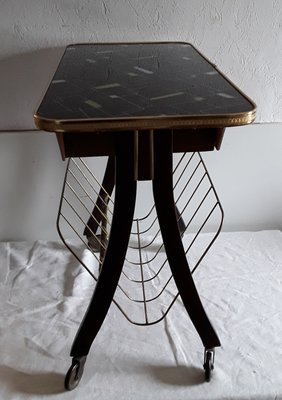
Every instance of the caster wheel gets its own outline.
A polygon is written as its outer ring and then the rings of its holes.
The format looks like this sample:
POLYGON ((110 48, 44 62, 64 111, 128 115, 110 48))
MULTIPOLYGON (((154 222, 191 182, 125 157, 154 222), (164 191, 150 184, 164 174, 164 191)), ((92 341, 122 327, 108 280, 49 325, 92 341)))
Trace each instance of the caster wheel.
POLYGON ((214 350, 206 350, 205 353, 205 360, 204 364, 205 376, 205 380, 206 382, 210 382, 211 376, 211 372, 214 368, 214 350))
POLYGON ((83 374, 84 366, 86 359, 86 357, 83 357, 79 358, 74 358, 72 362, 72 364, 68 371, 65 377, 64 386, 66 390, 70 391, 76 388, 78 385, 80 381, 83 374))

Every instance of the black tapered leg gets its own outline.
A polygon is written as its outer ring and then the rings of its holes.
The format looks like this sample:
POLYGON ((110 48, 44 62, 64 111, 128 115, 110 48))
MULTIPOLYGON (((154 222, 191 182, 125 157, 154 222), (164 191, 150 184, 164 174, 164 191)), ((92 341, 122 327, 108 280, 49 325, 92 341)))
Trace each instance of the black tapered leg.
POLYGON ((172 168, 172 135, 171 131, 156 131, 154 139, 154 170, 153 191, 158 218, 165 248, 168 260, 175 282, 184 305, 202 341, 205 348, 213 348, 220 345, 220 341, 207 316, 202 304, 192 277, 187 261, 181 238, 180 230, 178 225, 173 193, 172 168))
POLYGON ((109 308, 115 292, 123 265, 126 253, 131 229, 134 212, 136 196, 136 182, 134 174, 135 169, 134 136, 133 132, 125 132, 117 134, 116 151, 116 189, 111 231, 101 270, 92 299, 73 344, 71 355, 76 358, 86 356, 90 349, 91 345, 99 330, 103 322, 109 308))
POLYGON ((103 212, 107 206, 109 200, 109 196, 111 196, 114 187, 115 181, 115 157, 109 156, 104 176, 97 200, 92 212, 92 214, 89 219, 85 228, 84 233, 85 236, 89 237, 96 233, 98 227, 103 218, 101 211, 103 212))

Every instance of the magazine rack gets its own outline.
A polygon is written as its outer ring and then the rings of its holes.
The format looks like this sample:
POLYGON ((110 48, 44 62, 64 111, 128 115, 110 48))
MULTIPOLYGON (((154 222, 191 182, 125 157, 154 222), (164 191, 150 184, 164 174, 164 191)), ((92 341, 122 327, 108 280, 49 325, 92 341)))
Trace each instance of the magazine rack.
MULTIPOLYGON (((152 325, 162 320, 166 315, 179 295, 171 273, 162 240, 154 203, 145 215, 134 218, 125 262, 113 301, 129 322, 138 325, 152 325), (131 306, 127 308, 127 302, 133 302, 131 306)), ((95 171, 87 164, 87 159, 77 158, 70 158, 67 166, 57 221, 58 231, 63 242, 93 278, 96 282, 101 270, 111 228, 114 200, 113 186, 109 185, 105 188, 95 175, 95 171), (88 256, 85 260, 81 258, 79 250, 82 244, 92 256, 88 256), (70 238, 78 238, 75 242, 70 238)), ((181 154, 177 160, 174 170, 174 193, 178 223, 181 236, 187 235, 185 252, 191 272, 195 271, 220 232, 223 220, 223 210, 201 155, 197 152, 181 154), (205 244, 198 255, 193 248, 200 249, 197 242, 198 236, 213 224, 213 234, 209 235, 205 244)), ((113 160, 109 158, 105 169, 106 174, 110 172, 114 175, 113 160)), ((107 180, 113 182, 114 178, 107 180)))

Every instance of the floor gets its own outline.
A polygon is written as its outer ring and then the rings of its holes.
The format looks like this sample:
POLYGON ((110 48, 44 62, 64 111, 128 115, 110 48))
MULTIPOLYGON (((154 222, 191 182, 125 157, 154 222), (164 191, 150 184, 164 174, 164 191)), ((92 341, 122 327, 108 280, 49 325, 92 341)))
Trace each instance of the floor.
MULTIPOLYGON (((222 346, 216 350, 215 369, 210 383, 205 382, 202 368, 203 358, 202 344, 193 327, 178 297, 165 319, 153 326, 141 327, 130 324, 113 303, 109 313, 88 357, 83 378, 78 388, 71 392, 65 392, 63 386, 64 375, 70 365, 69 351, 74 337, 93 291, 94 281, 60 242, 40 241, 32 243, 0 243, 0 346, 1 350, 0 381, 0 398, 4 400, 35 399, 105 399, 160 400, 205 399, 220 400, 224 399, 249 400, 282 399, 281 371, 282 359, 282 233, 277 231, 222 233, 195 273, 194 278, 207 312, 222 342, 222 346)), ((73 244, 83 260, 89 260, 89 252, 73 240, 73 244)), ((175 298, 173 292, 168 290, 167 297, 175 298)), ((204 234, 200 240, 206 240, 208 234, 204 234)), ((159 306, 161 310, 165 303, 161 300, 159 306)), ((130 314, 132 306, 129 302, 127 306, 130 314)))

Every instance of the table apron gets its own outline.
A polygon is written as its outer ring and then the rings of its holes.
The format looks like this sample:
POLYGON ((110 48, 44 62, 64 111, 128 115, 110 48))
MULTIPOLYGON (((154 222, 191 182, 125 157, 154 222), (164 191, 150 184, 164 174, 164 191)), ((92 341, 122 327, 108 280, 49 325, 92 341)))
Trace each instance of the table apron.
MULTIPOLYGON (((112 156, 116 154, 116 132, 62 132, 56 134, 60 148, 62 157, 64 159, 72 157, 112 156)), ((225 128, 196 128, 194 129, 177 129, 173 130, 173 152, 181 152, 208 151, 219 150, 224 134, 225 128)), ((137 131, 132 131, 132 135, 138 133, 138 146, 143 149, 142 153, 147 155, 148 157, 152 157, 152 136, 154 132, 159 132, 160 130, 141 130, 137 131)), ((150 175, 153 171, 140 171, 140 177, 145 172, 145 176, 150 175)))

